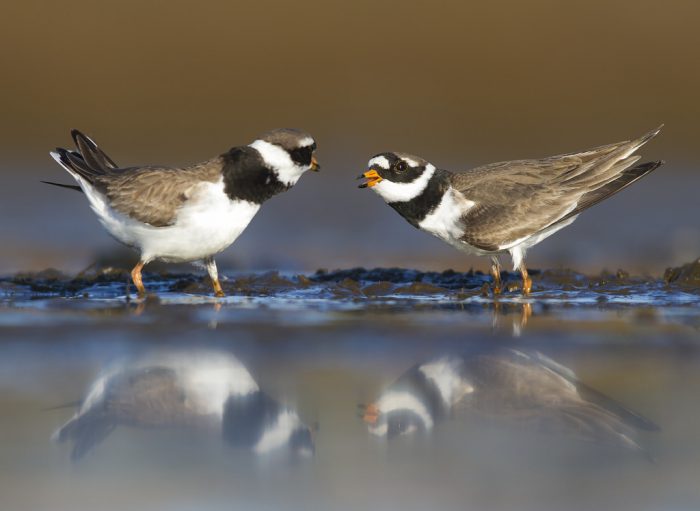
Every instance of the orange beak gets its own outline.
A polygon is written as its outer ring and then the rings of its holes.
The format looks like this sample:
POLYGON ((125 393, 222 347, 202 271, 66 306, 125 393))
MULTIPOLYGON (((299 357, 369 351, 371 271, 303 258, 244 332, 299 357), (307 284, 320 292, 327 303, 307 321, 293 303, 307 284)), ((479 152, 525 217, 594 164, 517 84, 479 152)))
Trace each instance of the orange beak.
POLYGON ((384 179, 378 174, 376 170, 372 169, 357 177, 360 179, 364 178, 368 180, 362 183, 358 187, 360 188, 373 187, 384 179))
POLYGON ((320 171, 320 165, 317 160, 315 156, 316 155, 312 155, 311 164, 310 170, 317 172, 320 171))
POLYGON ((380 412, 378 408, 375 404, 369 404, 366 408, 364 414, 362 418, 365 423, 373 425, 377 422, 380 412))

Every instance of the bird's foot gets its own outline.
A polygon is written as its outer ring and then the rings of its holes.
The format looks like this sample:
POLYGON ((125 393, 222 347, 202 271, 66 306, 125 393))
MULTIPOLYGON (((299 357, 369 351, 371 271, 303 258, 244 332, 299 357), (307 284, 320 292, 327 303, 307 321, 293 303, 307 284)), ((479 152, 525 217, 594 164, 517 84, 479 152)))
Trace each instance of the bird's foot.
POLYGON ((216 279, 212 279, 212 285, 214 290, 215 296, 220 298, 226 296, 219 281, 217 277, 216 279))

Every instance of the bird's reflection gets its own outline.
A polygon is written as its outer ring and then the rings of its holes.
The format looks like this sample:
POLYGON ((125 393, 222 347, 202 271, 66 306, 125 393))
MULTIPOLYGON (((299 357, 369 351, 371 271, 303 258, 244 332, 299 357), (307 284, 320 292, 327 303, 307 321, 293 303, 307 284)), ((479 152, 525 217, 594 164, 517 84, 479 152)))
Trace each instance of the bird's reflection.
POLYGON ((649 420, 581 382, 570 369, 537 352, 528 352, 511 349, 500 349, 463 356, 441 356, 408 369, 371 404, 360 406, 362 416, 370 432, 379 437, 388 438, 433 430, 438 423, 447 418, 474 413, 478 416, 518 426, 534 426, 537 430, 593 442, 627 448, 648 456, 635 437, 636 430, 656 431, 658 427, 649 420))
POLYGON ((518 304, 514 304, 510 303, 506 305, 496 299, 493 304, 492 328, 495 330, 502 329, 510 329, 512 337, 519 337, 527 326, 530 319, 533 315, 533 309, 531 301, 524 301, 518 304))
POLYGON ((262 391, 245 366, 235 357, 227 353, 212 351, 159 351, 116 365, 105 371, 94 381, 75 415, 54 433, 54 439, 59 442, 72 441, 72 459, 78 459, 103 440, 119 425, 141 428, 179 428, 221 436, 228 444, 250 450, 260 455, 287 450, 294 455, 309 456, 313 454, 314 444, 310 429, 302 423, 296 411, 281 404, 262 391))

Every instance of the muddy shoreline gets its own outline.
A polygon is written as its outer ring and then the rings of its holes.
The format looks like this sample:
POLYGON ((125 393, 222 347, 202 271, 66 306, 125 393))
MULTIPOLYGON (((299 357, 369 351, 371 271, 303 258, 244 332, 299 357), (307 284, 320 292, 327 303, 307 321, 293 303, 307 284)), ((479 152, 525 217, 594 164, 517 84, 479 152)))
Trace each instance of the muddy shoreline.
MULTIPOLYGON (((222 280, 224 291, 230 296, 292 296, 331 299, 380 299, 384 297, 431 297, 440 296, 458 300, 479 297, 491 297, 490 276, 479 271, 458 272, 451 270, 440 272, 423 272, 415 269, 395 268, 379 268, 367 269, 358 267, 329 271, 322 268, 311 274, 286 274, 275 271, 229 275, 222 280)), ((530 271, 534 283, 532 299, 571 293, 588 295, 603 303, 610 297, 620 297, 650 293, 673 296, 676 292, 700 297, 700 260, 675 268, 668 268, 661 278, 631 275, 622 269, 613 273, 605 271, 593 276, 581 274, 571 269, 535 270, 530 271)), ((110 268, 95 269, 73 276, 51 269, 33 273, 20 273, 0 279, 0 295, 6 299, 47 297, 104 298, 133 295, 133 287, 129 283, 129 272, 125 269, 110 268)), ((151 294, 176 293, 209 296, 212 290, 206 275, 191 273, 145 272, 143 281, 151 294)), ((521 297, 519 274, 511 272, 503 272, 502 277, 506 283, 504 297, 521 297)))

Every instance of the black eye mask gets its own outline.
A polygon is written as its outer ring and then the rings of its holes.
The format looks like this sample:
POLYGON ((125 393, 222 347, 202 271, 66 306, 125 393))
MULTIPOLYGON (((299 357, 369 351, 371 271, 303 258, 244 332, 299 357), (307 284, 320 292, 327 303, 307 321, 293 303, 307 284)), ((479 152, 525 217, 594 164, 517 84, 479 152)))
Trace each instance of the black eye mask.
POLYGON ((315 145, 307 146, 294 149, 289 152, 292 160, 299 166, 310 166, 315 145))

